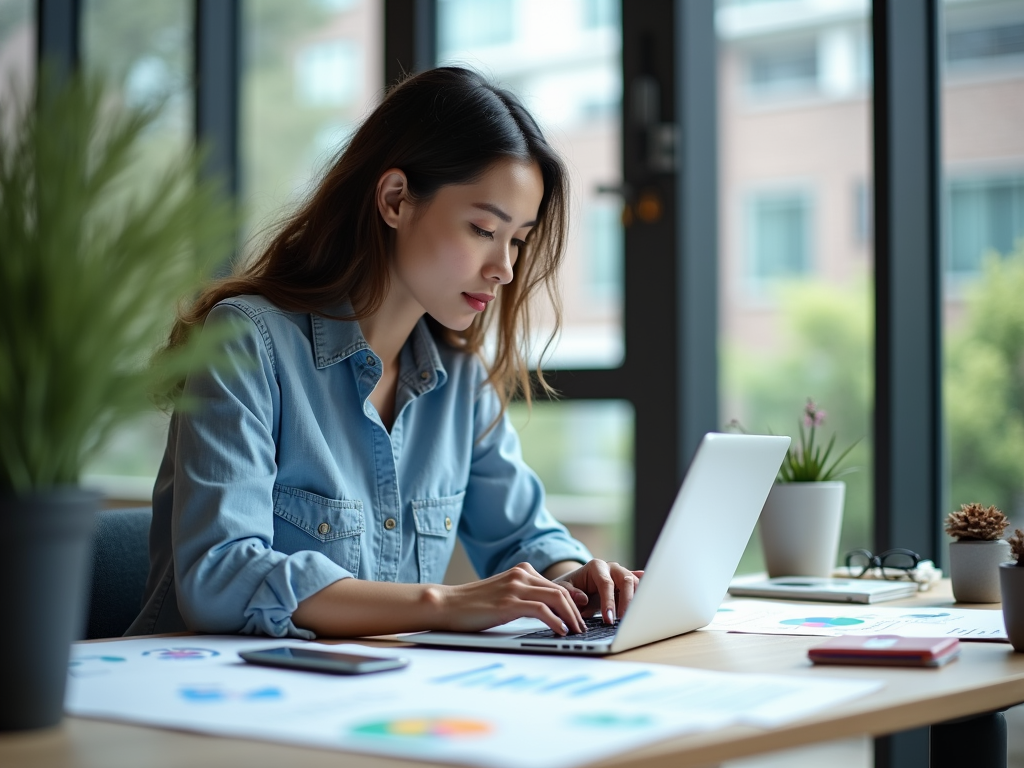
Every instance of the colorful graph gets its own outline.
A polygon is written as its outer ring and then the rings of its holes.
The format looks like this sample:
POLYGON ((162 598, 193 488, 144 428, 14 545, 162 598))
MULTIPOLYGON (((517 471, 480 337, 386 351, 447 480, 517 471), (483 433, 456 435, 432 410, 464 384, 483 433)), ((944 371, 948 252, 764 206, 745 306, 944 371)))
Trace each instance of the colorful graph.
POLYGON ((410 739, 431 739, 454 740, 484 736, 490 734, 495 728, 488 722, 474 719, 446 717, 432 717, 428 716, 374 721, 354 727, 351 733, 362 736, 410 739))
POLYGON ((838 628, 847 627, 864 624, 864 620, 847 617, 809 617, 805 618, 795 618, 783 620, 779 623, 789 626, 797 626, 819 628, 838 628))
POLYGON ((597 692, 624 685, 650 676, 651 672, 643 671, 602 680, 586 675, 574 675, 566 677, 553 677, 546 675, 534 675, 510 673, 501 662, 447 675, 430 681, 436 684, 451 684, 463 687, 473 687, 510 692, 538 694, 542 695, 555 693, 573 697, 585 697, 597 692))
POLYGON ((938 613, 912 614, 905 614, 902 618, 921 619, 934 619, 947 617, 951 614, 944 612, 938 613))
POLYGON ((174 647, 149 650, 142 653, 143 657, 151 657, 163 660, 198 660, 216 657, 220 655, 219 651, 209 649, 193 647, 174 647))
POLYGON ((182 688, 179 692, 182 698, 190 702, 258 701, 279 700, 283 698, 283 692, 278 687, 266 687, 243 691, 231 691, 215 685, 207 686, 191 686, 182 688))

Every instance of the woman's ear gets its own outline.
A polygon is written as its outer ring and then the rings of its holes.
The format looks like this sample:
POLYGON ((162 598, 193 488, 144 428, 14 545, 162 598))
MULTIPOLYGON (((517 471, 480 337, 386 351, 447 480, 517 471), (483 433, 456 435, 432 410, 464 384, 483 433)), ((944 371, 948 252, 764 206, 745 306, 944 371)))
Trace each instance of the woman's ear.
POLYGON ((402 206, 411 204, 408 197, 408 183, 406 175, 399 169, 393 168, 384 172, 378 182, 376 192, 376 200, 379 212, 386 224, 395 230, 398 226, 402 206))

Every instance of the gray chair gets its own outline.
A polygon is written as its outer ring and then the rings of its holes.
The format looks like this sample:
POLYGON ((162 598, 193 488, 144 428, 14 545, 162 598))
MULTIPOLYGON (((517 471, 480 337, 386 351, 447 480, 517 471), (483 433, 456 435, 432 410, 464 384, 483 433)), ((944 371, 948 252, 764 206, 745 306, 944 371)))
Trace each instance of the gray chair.
POLYGON ((99 513, 93 540, 93 563, 87 625, 85 637, 91 639, 122 636, 140 612, 149 566, 148 540, 152 511, 147 507, 141 508, 104 510, 99 513))

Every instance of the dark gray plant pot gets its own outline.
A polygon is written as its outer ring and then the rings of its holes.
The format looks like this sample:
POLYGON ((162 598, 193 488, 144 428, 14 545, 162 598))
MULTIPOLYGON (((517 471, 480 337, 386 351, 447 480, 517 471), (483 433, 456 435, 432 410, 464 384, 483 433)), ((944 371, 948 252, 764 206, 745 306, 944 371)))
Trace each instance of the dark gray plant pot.
POLYGON ((1024 566, 1018 566, 1015 562, 1001 563, 999 570, 1002 601, 1002 608, 1005 626, 1011 644, 1015 651, 1024 653, 1024 566))
POLYGON ((0 731, 24 730, 55 725, 61 721, 71 641, 81 637, 91 557, 92 536, 100 495, 74 487, 66 487, 19 497, 0 494, 0 540, 4 549, 0 562, 0 580, 5 592, 5 623, 0 639, 0 731))

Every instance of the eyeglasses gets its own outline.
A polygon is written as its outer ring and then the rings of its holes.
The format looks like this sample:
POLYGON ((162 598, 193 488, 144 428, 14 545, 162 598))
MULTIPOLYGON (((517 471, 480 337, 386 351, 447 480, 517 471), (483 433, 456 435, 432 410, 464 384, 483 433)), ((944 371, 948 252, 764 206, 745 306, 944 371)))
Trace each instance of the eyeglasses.
POLYGON ((921 556, 909 549, 895 548, 876 555, 865 549, 857 549, 846 554, 845 559, 847 568, 851 576, 855 578, 861 578, 871 570, 877 568, 881 569, 882 578, 897 580, 905 577, 916 582, 914 571, 922 560, 921 556))

